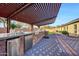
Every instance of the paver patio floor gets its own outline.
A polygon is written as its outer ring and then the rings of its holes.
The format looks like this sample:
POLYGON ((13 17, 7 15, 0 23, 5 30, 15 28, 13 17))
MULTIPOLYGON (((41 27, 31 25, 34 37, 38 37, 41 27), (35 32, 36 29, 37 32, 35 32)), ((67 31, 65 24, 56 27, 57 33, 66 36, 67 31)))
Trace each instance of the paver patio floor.
MULTIPOLYGON (((56 34, 48 35, 49 38, 42 38, 38 43, 35 44, 32 48, 25 52, 25 56, 69 56, 70 54, 66 51, 66 48, 63 47, 62 44, 58 41, 58 38, 56 36, 61 36, 62 37, 61 35, 56 35, 56 34)), ((64 41, 66 41, 64 40, 64 41)), ((75 42, 75 41, 74 41, 75 42)), ((75 44, 75 43, 74 43, 75 44)), ((69 45, 70 46, 70 45, 69 45)), ((72 54, 73 55, 73 54, 72 54)))

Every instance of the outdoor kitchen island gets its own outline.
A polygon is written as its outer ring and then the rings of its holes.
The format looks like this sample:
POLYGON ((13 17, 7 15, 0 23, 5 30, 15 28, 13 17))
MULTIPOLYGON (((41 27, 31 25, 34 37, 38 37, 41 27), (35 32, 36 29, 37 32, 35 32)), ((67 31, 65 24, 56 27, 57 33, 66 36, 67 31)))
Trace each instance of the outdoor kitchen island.
POLYGON ((17 33, 6 33, 0 34, 0 56, 19 56, 24 54, 25 50, 27 50, 32 47, 32 38, 33 34, 32 36, 33 33, 27 32, 21 32, 17 33))

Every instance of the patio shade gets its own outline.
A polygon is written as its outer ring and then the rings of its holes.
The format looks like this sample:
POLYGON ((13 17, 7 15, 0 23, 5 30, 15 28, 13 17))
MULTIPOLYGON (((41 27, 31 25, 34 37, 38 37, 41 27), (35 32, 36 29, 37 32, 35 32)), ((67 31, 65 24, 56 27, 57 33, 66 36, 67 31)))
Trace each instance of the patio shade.
POLYGON ((3 3, 5 4, 1 3, 0 6, 0 16, 3 17, 7 18, 11 20, 15 20, 27 23, 34 25, 40 26, 52 23, 54 22, 57 16, 59 9, 61 5, 61 3, 3 3))

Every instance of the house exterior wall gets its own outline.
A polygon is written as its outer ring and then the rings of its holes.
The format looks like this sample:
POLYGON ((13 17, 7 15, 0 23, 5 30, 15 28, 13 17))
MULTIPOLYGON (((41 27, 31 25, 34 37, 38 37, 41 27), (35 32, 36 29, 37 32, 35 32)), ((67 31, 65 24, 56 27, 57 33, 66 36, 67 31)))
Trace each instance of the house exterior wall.
POLYGON ((75 22, 75 23, 70 24, 58 27, 53 28, 53 30, 54 32, 59 31, 68 31, 70 35, 76 35, 77 36, 78 35, 79 37, 79 22, 75 22), (77 33, 75 33, 75 29, 74 25, 77 25, 77 33))
POLYGON ((79 34, 79 21, 77 24, 77 34, 79 34))

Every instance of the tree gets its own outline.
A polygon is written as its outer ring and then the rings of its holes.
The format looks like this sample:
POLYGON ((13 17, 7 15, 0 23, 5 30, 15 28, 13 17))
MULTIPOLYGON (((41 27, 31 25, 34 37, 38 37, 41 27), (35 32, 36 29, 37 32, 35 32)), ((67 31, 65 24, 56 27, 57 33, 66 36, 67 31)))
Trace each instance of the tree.
POLYGON ((23 25, 12 23, 10 24, 10 28, 14 29, 17 28, 21 28, 22 26, 23 25))
POLYGON ((18 27, 17 26, 15 23, 11 23, 10 26, 10 28, 14 29, 18 27))

